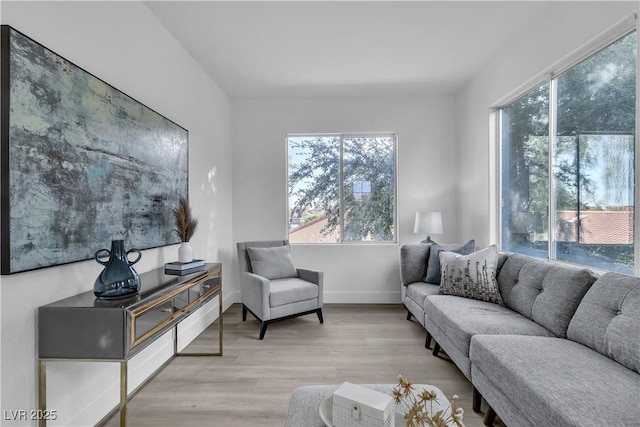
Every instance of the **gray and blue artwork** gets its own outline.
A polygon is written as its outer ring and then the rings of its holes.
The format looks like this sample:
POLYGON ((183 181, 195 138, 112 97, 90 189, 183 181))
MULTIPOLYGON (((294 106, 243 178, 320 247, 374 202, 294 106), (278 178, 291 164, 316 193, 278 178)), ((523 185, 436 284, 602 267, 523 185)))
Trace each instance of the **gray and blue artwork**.
POLYGON ((9 169, 9 208, 3 206, 3 222, 9 220, 9 236, 3 235, 2 239, 9 239, 9 254, 3 253, 2 274, 11 273, 90 259, 98 249, 107 248, 112 240, 123 239, 128 248, 144 249, 178 243, 173 224, 172 209, 188 191, 188 134, 186 130, 16 31, 10 28, 9 133, 9 157, 1 167, 9 169))

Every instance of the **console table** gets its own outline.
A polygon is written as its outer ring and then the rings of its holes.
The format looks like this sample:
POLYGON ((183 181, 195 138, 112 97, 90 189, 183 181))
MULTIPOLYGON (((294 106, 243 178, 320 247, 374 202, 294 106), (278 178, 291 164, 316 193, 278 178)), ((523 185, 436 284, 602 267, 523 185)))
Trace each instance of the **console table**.
MULTIPOLYGON (((127 386, 127 361, 171 328, 175 329, 173 335, 174 356, 180 355, 177 349, 177 324, 217 295, 219 306, 218 325, 219 333, 219 351, 215 353, 188 353, 187 356, 222 356, 223 348, 222 301, 222 265, 218 263, 207 263, 202 271, 181 276, 164 274, 164 267, 140 275, 141 288, 138 294, 124 298, 107 300, 99 299, 90 291, 52 303, 38 308, 38 406, 40 414, 46 414, 46 361, 95 361, 120 363, 120 426, 126 426, 127 386)), ((46 419, 39 419, 39 426, 46 427, 46 419)))

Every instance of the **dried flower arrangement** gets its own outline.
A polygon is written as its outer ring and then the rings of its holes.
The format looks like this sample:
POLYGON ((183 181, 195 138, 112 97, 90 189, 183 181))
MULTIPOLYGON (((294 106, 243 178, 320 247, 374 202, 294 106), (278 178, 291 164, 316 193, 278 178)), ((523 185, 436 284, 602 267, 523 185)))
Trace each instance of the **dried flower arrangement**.
POLYGON ((175 225, 176 227, 175 232, 182 242, 189 242, 197 229, 198 225, 198 220, 192 216, 191 210, 188 201, 185 197, 180 197, 178 207, 173 209, 173 214, 175 221, 175 225))
POLYGON ((403 375, 398 375, 399 384, 393 388, 393 400, 396 405, 403 405, 405 408, 404 419, 406 422, 406 427, 416 427, 420 426, 441 427, 450 426, 465 427, 462 422, 464 410, 458 406, 458 395, 453 395, 450 406, 450 414, 445 418, 445 410, 440 410, 433 414, 433 402, 438 403, 436 399, 437 395, 435 391, 423 389, 419 394, 414 393, 415 388, 414 383, 410 381, 403 375))

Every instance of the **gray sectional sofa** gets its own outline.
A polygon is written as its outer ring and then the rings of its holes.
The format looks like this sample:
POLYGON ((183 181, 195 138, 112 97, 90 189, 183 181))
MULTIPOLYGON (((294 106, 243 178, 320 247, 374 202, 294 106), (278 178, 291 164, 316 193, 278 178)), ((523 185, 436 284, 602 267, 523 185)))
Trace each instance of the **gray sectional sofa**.
POLYGON ((499 253, 496 278, 504 305, 455 296, 438 294, 438 285, 424 282, 431 244, 409 244, 401 247, 400 264, 402 301, 408 312, 407 319, 415 317, 426 330, 426 347, 434 340, 434 355, 443 350, 474 386, 474 410, 479 411, 482 396, 489 405, 484 424, 491 425, 496 412, 507 426, 640 426, 640 278, 613 273, 598 275, 589 270, 544 261, 517 254, 499 253))

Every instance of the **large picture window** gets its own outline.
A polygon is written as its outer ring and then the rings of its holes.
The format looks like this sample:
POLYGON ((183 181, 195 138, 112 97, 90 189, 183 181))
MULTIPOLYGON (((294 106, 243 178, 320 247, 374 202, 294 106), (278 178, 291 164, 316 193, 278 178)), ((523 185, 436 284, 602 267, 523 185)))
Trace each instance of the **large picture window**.
POLYGON ((288 209, 289 239, 291 243, 389 242, 395 241, 396 228, 395 223, 395 163, 396 137, 392 134, 378 134, 356 135, 337 134, 333 135, 288 135, 288 209))
POLYGON ((634 31, 621 38, 559 75, 500 109, 501 167, 501 246, 504 250, 630 274, 634 273, 634 173, 635 156, 637 37, 634 31))

